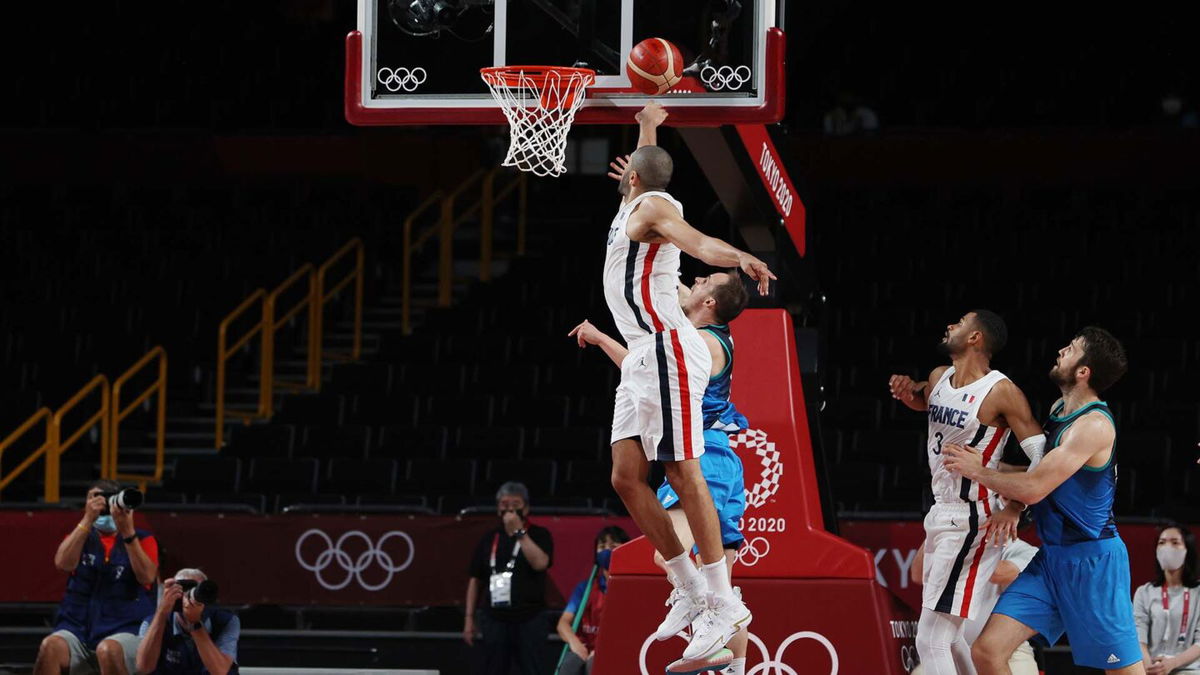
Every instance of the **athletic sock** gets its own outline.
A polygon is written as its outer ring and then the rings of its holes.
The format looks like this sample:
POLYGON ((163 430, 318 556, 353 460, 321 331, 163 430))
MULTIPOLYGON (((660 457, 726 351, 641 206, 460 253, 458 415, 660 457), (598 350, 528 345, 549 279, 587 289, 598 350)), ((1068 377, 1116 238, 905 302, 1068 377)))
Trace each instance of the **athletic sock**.
POLYGON ((730 581, 728 568, 724 559, 715 562, 703 565, 700 569, 707 583, 709 592, 723 599, 736 599, 733 593, 730 581))
POLYGON ((723 672, 722 670, 722 675, 744 675, 745 671, 746 657, 734 658, 723 672))
POLYGON ((668 577, 677 588, 684 588, 701 595, 708 590, 704 578, 696 568, 693 561, 688 552, 684 552, 673 558, 666 561, 666 565, 670 573, 668 577))

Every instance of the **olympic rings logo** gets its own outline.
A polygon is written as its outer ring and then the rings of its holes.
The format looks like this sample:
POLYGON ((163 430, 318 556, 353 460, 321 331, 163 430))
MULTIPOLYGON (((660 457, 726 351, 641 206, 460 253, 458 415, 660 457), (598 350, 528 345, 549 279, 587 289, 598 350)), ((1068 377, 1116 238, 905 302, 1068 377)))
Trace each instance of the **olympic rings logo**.
POLYGON ((766 432, 758 429, 746 429, 731 438, 731 447, 735 452, 741 449, 758 456, 761 468, 758 482, 745 489, 745 497, 748 508, 760 508, 778 492, 783 471, 780 452, 773 442, 769 441, 766 432))
POLYGON ((369 591, 378 591, 389 585, 395 574, 408 568, 414 560, 415 548, 412 538, 406 533, 401 531, 390 531, 382 535, 377 542, 372 542, 371 537, 362 531, 354 530, 342 534, 335 543, 328 534, 319 529, 310 529, 299 537, 295 546, 296 560, 302 568, 314 572, 318 583, 327 590, 340 590, 356 580, 363 589, 369 591), (405 541, 408 549, 407 556, 398 566, 389 553, 384 550, 384 544, 394 537, 405 541), (302 552, 303 544, 313 535, 323 541, 326 548, 311 562, 306 561, 302 552), (376 563, 387 574, 380 583, 369 583, 363 576, 363 572, 376 563), (367 547, 354 559, 342 547, 350 539, 360 539, 367 547), (333 564, 345 572, 345 577, 333 582, 326 580, 322 573, 333 564))
POLYGON ((377 71, 377 80, 391 92, 397 92, 401 90, 408 92, 413 92, 427 80, 427 74, 424 68, 420 67, 409 68, 399 67, 394 69, 383 67, 377 71))
POLYGON ((747 567, 755 565, 770 552, 770 542, 764 537, 759 536, 749 540, 746 540, 742 547, 737 551, 736 560, 747 567))
MULTIPOLYGON (((828 675, 837 675, 839 670, 839 659, 836 649, 828 638, 819 633, 811 631, 800 631, 784 639, 772 657, 761 638, 753 633, 748 633, 749 641, 759 649, 761 660, 755 666, 746 671, 746 675, 798 675, 797 670, 784 661, 784 654, 791 644, 802 639, 812 639, 824 646, 830 657, 831 669, 828 675)), ((644 641, 639 654, 640 675, 649 675, 647 660, 647 654, 651 643, 656 640, 653 632, 644 641)))
POLYGON ((710 90, 715 91, 728 90, 732 91, 737 90, 751 80, 752 72, 748 66, 742 65, 735 68, 730 66, 715 67, 708 65, 701 69, 700 79, 710 90))

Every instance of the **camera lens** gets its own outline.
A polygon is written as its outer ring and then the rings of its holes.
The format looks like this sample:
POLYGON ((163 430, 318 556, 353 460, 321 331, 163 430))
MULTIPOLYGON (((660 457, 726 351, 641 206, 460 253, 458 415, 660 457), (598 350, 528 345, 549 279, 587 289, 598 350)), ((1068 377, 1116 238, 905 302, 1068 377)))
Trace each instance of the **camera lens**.
POLYGON ((127 488, 120 491, 110 498, 110 507, 115 506, 127 511, 131 511, 140 507, 144 502, 144 495, 139 490, 132 488, 127 488))

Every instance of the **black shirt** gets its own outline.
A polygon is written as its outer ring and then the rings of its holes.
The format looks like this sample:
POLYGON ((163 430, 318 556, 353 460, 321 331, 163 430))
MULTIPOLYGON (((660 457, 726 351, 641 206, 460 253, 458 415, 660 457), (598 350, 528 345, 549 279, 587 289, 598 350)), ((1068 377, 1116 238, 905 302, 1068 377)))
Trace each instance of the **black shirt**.
MULTIPOLYGON (((495 572, 503 572, 512 556, 516 538, 508 536, 501 525, 484 535, 477 544, 470 565, 469 576, 479 579, 483 589, 481 607, 495 620, 509 622, 524 622, 534 617, 546 608, 545 595, 546 571, 535 571, 518 548, 512 580, 512 601, 509 607, 492 608, 489 581, 492 572, 490 558, 493 542, 497 540, 495 572)), ((527 524, 527 536, 553 560, 553 542, 549 530, 536 525, 527 524)))

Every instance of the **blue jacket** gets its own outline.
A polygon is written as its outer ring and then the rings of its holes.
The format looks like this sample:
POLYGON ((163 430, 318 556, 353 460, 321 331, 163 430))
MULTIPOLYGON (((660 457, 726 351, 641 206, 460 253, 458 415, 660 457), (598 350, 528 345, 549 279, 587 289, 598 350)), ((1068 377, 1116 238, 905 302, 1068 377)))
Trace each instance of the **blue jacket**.
MULTIPOLYGON (((195 643, 190 634, 180 629, 173 612, 168 626, 164 631, 158 661, 153 671, 147 675, 208 675, 209 671, 204 666, 195 643)), ((240 633, 240 619, 232 612, 227 610, 206 608, 202 616, 202 622, 214 643, 221 652, 233 659, 233 664, 228 672, 232 675, 238 673, 237 658, 237 646, 240 633)), ((138 634, 144 637, 154 616, 149 616, 143 621, 138 634)))
MULTIPOLYGON (((90 649, 95 649, 101 640, 115 633, 137 633, 143 617, 154 612, 156 604, 154 587, 148 589, 139 583, 133 571, 125 544, 118 537, 107 557, 99 535, 94 529, 87 537, 76 569, 68 579, 65 593, 56 618, 56 630, 68 630, 90 649)), ((153 537, 151 533, 141 530, 135 530, 139 539, 153 537)))

